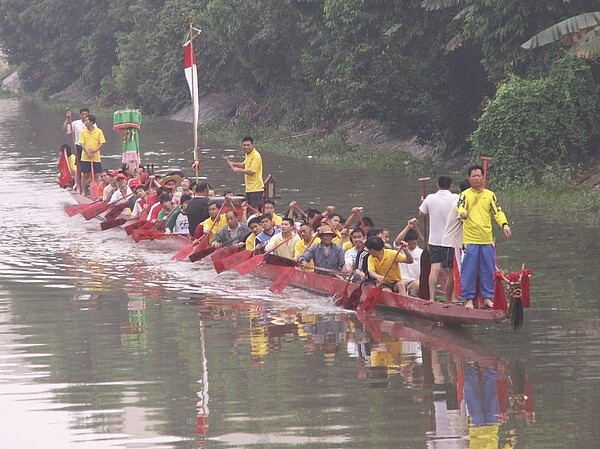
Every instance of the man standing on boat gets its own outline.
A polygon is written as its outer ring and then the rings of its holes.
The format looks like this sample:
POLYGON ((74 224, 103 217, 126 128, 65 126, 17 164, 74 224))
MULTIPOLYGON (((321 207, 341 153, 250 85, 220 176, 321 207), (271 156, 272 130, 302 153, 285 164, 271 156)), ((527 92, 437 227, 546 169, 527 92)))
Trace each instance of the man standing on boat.
MULTIPOLYGON (((83 174, 83 185, 85 185, 89 174, 91 179, 92 165, 93 162, 93 171, 95 177, 99 177, 102 170, 101 159, 101 155, 100 151, 103 145, 106 141, 102 130, 96 126, 96 118, 92 115, 87 115, 84 119, 85 129, 81 131, 79 138, 79 143, 83 149, 81 160, 81 170, 83 174)), ((93 178, 92 182, 96 180, 93 178)))
POLYGON ((244 163, 233 162, 226 158, 226 160, 234 173, 244 174, 245 180, 245 193, 248 204, 257 209, 262 210, 262 203, 264 188, 262 171, 263 172, 262 158, 260 154, 254 147, 254 141, 252 137, 248 136, 242 139, 242 144, 245 154, 244 163))
MULTIPOLYGON (((72 113, 70 107, 66 111, 66 117, 62 126, 63 131, 68 135, 73 133, 73 141, 75 142, 75 146, 77 162, 80 163, 82 155, 82 148, 79 142, 80 133, 85 129, 84 119, 89 115, 89 108, 81 108, 79 113, 81 118, 72 122, 72 113)), ((83 193, 82 176, 81 169, 79 166, 75 176, 76 180, 76 188, 79 189, 80 193, 83 193)))
POLYGON ((449 176, 440 176, 438 179, 438 190, 435 194, 429 195, 425 198, 419 208, 419 217, 429 216, 430 228, 428 242, 431 264, 431 268, 429 278, 429 284, 430 300, 434 300, 434 294, 436 290, 438 277, 442 261, 449 256, 449 249, 442 247, 442 240, 448 215, 451 209, 455 206, 458 196, 450 191, 452 180, 449 176))
POLYGON ((468 168, 469 179, 471 187, 462 192, 459 198, 457 210, 460 218, 463 222, 463 243, 465 250, 461 273, 461 283, 462 297, 467 300, 465 308, 473 308, 473 303, 476 293, 476 283, 478 276, 481 286, 481 293, 484 300, 484 307, 491 308, 493 303, 495 260, 495 249, 493 243, 491 215, 503 230, 506 239, 510 238, 512 234, 505 215, 501 209, 494 193, 483 186, 483 167, 479 165, 474 165, 468 168))

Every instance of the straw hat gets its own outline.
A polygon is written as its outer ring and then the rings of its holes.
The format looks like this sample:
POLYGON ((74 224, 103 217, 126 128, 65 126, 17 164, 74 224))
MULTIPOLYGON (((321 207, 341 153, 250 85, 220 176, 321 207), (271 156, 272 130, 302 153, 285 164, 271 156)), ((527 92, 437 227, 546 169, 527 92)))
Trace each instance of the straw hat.
POLYGON ((319 236, 327 234, 335 235, 335 233, 331 227, 327 225, 322 225, 318 230, 318 234, 319 236))
POLYGON ((175 188, 177 188, 180 186, 182 178, 179 174, 171 174, 173 175, 164 176, 166 177, 162 178, 160 182, 161 186, 165 186, 168 182, 173 181, 175 182, 175 188))

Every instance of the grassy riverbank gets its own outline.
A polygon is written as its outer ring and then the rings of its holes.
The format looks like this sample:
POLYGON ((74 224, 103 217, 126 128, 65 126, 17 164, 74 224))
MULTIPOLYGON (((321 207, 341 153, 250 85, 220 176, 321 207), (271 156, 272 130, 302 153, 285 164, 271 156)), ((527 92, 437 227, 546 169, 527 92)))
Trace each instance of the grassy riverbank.
MULTIPOLYGON (((421 159, 401 150, 379 150, 366 146, 348 142, 345 130, 339 129, 329 134, 317 132, 296 134, 270 128, 240 128, 221 122, 202 127, 199 131, 204 138, 225 143, 233 147, 239 146, 242 135, 251 134, 255 139, 257 148, 278 154, 301 158, 313 158, 322 163, 336 167, 351 168, 362 168, 376 170, 398 170, 409 175, 420 176, 427 174, 434 179, 440 174, 449 172, 429 158, 421 159)), ((561 222, 585 222, 597 225, 600 221, 600 188, 575 187, 571 181, 576 175, 559 168, 549 168, 542 184, 524 188, 520 187, 512 188, 509 183, 499 183, 503 186, 492 189, 501 194, 506 202, 517 202, 529 208, 544 210, 547 214, 555 216, 561 222)), ((464 166, 457 170, 449 173, 456 179, 461 179, 464 175, 464 166)), ((494 185, 493 165, 491 171, 490 185, 494 185)))

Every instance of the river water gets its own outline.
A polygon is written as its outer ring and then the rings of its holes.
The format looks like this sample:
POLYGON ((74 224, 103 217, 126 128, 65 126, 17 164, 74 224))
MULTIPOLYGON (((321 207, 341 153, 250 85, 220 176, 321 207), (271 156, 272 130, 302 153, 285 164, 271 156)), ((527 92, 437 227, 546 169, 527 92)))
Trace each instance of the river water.
MULTIPOLYGON (((43 109, 28 101, 0 100, 0 200, 3 207, 0 237, 0 448, 9 448, 475 448, 597 448, 599 439, 598 420, 600 349, 597 260, 599 250, 597 225, 572 223, 567 217, 550 216, 546 207, 530 209, 504 198, 514 237, 510 242, 497 241, 501 265, 516 272, 523 261, 533 270, 532 301, 523 329, 515 334, 506 326, 468 326, 458 331, 401 316, 377 314, 363 321, 332 306, 330 300, 291 288, 279 295, 269 294, 267 281, 225 273, 216 276, 208 265, 170 261, 171 252, 152 242, 136 244, 118 229, 100 232, 98 222, 68 217, 63 210, 71 196, 55 186, 57 147, 69 140, 61 132, 62 110, 43 109)), ((400 168, 374 173, 325 167, 311 159, 299 160, 264 153, 265 171, 276 176, 281 205, 293 200, 320 208, 333 203, 343 212, 358 204, 378 223, 397 233, 417 208, 421 185, 400 168)), ((141 137, 145 163, 155 163, 157 172, 192 164, 189 125, 154 118, 144 123, 141 137)), ((242 179, 228 170, 220 156, 230 154, 241 160, 241 149, 202 141, 202 173, 219 190, 243 191, 242 179)), ((98 117, 107 137, 103 160, 111 169, 119 166, 119 135, 111 131, 111 117, 98 117)))

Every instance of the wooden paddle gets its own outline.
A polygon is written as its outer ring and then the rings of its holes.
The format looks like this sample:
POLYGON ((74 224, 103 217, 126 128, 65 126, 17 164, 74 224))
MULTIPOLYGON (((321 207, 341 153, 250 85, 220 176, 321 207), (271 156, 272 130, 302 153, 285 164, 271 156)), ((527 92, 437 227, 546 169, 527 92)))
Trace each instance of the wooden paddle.
POLYGON ((399 254, 403 247, 401 245, 396 252, 393 260, 386 271, 383 277, 383 282, 378 282, 374 289, 373 287, 358 310, 359 313, 365 312, 369 312, 373 310, 382 293, 383 289, 383 284, 392 267, 397 263, 397 259, 399 254))
POLYGON ((221 273, 229 270, 253 257, 255 251, 246 250, 242 250, 232 255, 213 262, 215 269, 217 273, 221 273))
POLYGON ((116 219, 102 222, 100 225, 102 231, 114 228, 122 225, 126 223, 129 219, 125 218, 118 218, 116 219))
POLYGON ((486 188, 486 184, 488 171, 488 166, 491 161, 491 158, 489 157, 483 157, 482 155, 481 159, 483 163, 484 172, 483 173, 483 186, 484 190, 486 188))
MULTIPOLYGON (((82 179, 82 175, 81 171, 80 160, 77 150, 77 144, 75 141, 75 135, 73 126, 72 122, 71 113, 69 112, 68 117, 71 137, 72 137, 73 146, 73 150, 75 155, 76 165, 76 173, 75 188, 79 193, 83 194, 82 179)), ((70 111, 71 107, 67 107, 65 111, 70 111)))
POLYGON ((334 305, 346 308, 348 301, 349 296, 348 293, 348 288, 352 278, 354 275, 354 273, 350 273, 347 280, 343 290, 339 292, 334 295, 334 305))
MULTIPOLYGON (((98 185, 96 181, 95 173, 94 168, 94 162, 90 161, 92 179, 90 185, 90 199, 95 200, 98 198, 98 185)), ((89 158, 93 160, 93 157, 89 158)))
MULTIPOLYGON (((428 238, 429 234, 428 229, 428 218, 426 215, 423 219, 424 225, 424 236, 425 240, 424 245, 424 249, 421 256, 420 263, 419 290, 419 297, 426 300, 430 300, 429 278, 431 267, 431 262, 428 244, 428 238)), ((427 181, 431 178, 426 177, 424 178, 419 178, 422 188, 422 196, 424 199, 427 195, 427 181)))
POLYGON ((109 204, 105 202, 98 202, 100 203, 95 203, 82 212, 82 216, 88 221, 104 212, 109 208, 109 204))
POLYGON ((72 217, 76 215, 81 213, 93 205, 96 204, 102 200, 100 199, 90 203, 82 204, 78 204, 69 206, 65 206, 65 211, 69 217, 72 217))
POLYGON ((362 288, 364 281, 363 279, 359 285, 349 296, 345 306, 343 305, 341 306, 348 310, 356 310, 360 302, 360 299, 362 295, 362 288))
POLYGON ((213 252, 211 256, 211 260, 212 260, 214 264, 215 262, 221 260, 230 256, 240 251, 241 250, 239 246, 235 245, 230 245, 232 246, 222 247, 218 248, 215 252, 213 252))
POLYGON ((242 276, 243 276, 249 273, 259 266, 264 261, 266 256, 274 251, 278 248, 292 239, 294 235, 292 235, 281 242, 269 251, 267 252, 253 257, 232 268, 236 269, 242 276))

